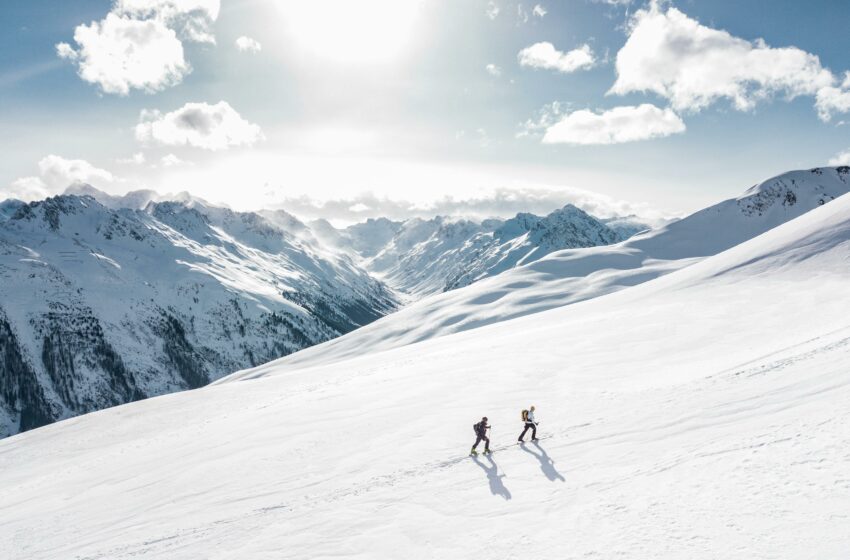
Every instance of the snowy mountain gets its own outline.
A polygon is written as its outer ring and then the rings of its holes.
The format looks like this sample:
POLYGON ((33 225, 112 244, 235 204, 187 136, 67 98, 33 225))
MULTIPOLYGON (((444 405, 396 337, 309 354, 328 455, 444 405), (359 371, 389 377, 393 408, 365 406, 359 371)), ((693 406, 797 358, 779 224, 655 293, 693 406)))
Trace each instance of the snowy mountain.
POLYGON ((13 208, 0 223, 0 387, 0 437, 60 419, 143 398, 201 386, 230 372, 265 362, 346 333, 395 309, 398 301, 393 292, 344 255, 329 251, 300 234, 308 228, 280 212, 275 219, 213 207, 188 197, 182 202, 153 202, 138 196, 112 200, 109 208, 88 195, 65 195, 30 204, 9 204, 13 208))
POLYGON ((364 266, 398 290, 419 297, 462 287, 521 265, 533 262, 554 251, 568 248, 589 247, 614 243, 630 237, 633 232, 628 226, 615 230, 574 206, 568 205, 544 217, 522 213, 509 220, 492 219, 480 221, 439 217, 430 220, 414 219, 401 223, 385 221, 372 221, 346 229, 342 234, 351 241, 350 245, 365 259, 364 266))
POLYGON ((462 289, 436 295, 408 305, 396 313, 348 335, 290 357, 285 363, 292 364, 331 361, 426 340, 590 299, 645 282, 693 264, 757 236, 850 192, 850 167, 834 167, 790 172, 771 178, 748 189, 742 196, 721 202, 668 225, 641 233, 619 244, 554 252, 530 264, 511 269, 462 289))
MULTIPOLYGON (((571 248, 605 245, 621 241, 649 227, 637 216, 596 219, 571 204, 542 217, 523 212, 508 220, 496 219, 474 220, 443 216, 427 219, 415 218, 397 222, 385 218, 371 219, 340 229, 322 219, 304 223, 283 210, 259 211, 259 215, 273 224, 327 250, 347 255, 372 274, 398 291, 413 299, 462 287, 520 265, 535 261, 554 251, 571 248)), ((142 209, 151 202, 176 201, 191 207, 196 204, 206 208, 215 208, 207 202, 185 193, 164 196, 151 191, 135 191, 122 196, 112 196, 86 185, 74 185, 65 194, 89 195, 110 209, 142 209)))
POLYGON ((7 199, 9 200, 0 201, 0 222, 2 222, 9 218, 16 213, 19 208, 25 204, 19 200, 11 199, 7 199))
MULTIPOLYGON (((43 558, 843 558, 850 549, 850 196, 819 207, 847 175, 834 169, 781 177, 737 200, 684 220, 678 230, 698 248, 681 242, 660 253, 669 259, 722 251, 678 271, 602 297, 332 364, 277 362, 230 377, 217 385, 100 411, 0 441, 0 555, 14 560, 43 558), (495 455, 468 458, 473 422, 488 415, 495 455), (520 409, 535 404, 541 441, 516 447, 520 409), (755 237, 727 250, 735 235, 755 237), (789 221, 759 236, 769 222, 789 221), (719 231, 720 226, 746 227, 744 232, 719 231)), ((643 236, 612 255, 643 252, 644 259, 667 232, 643 236)), ((515 283, 546 284, 535 265, 509 271, 515 283)))

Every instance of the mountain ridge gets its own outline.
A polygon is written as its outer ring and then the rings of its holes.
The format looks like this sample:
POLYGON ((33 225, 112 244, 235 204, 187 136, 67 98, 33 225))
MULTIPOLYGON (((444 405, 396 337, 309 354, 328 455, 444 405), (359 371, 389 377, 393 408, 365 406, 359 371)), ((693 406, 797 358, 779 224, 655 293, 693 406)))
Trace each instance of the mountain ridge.
POLYGON ((722 201, 669 224, 643 232, 618 244, 553 252, 530 264, 509 270, 461 289, 435 295, 407 306, 390 316, 348 335, 298 353, 280 362, 296 368, 299 364, 332 362, 362 354, 412 344, 463 331, 472 330, 506 320, 584 301, 640 284, 689 266, 769 231, 850 192, 850 167, 840 166, 786 172, 763 181, 748 189, 740 196, 722 201))
POLYGON ((144 209, 110 209, 88 195, 64 195, 20 206, 0 227, 0 343, 6 350, 0 366, 9 385, 0 391, 0 434, 8 435, 38 424, 142 398, 200 386, 242 367, 255 365, 348 332, 395 309, 400 303, 394 293, 345 256, 331 253, 281 229, 258 215, 204 207, 201 203, 147 202, 144 209))

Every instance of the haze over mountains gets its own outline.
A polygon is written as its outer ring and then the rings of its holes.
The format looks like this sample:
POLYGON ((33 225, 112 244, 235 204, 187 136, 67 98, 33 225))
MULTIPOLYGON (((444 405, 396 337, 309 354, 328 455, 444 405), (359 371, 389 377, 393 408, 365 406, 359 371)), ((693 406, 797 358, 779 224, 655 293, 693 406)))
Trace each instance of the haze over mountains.
POLYGON ((152 191, 138 191, 118 198, 84 185, 75 185, 65 195, 29 204, 9 200, 0 205, 0 348, 0 437, 64 418, 152 396, 203 386, 229 373, 266 362, 347 333, 397 309, 405 301, 464 285, 567 247, 584 247, 618 241, 630 233, 630 229, 613 229, 571 205, 544 218, 523 213, 512 220, 461 221, 445 217, 404 222, 377 220, 338 230, 325 223, 306 224, 284 211, 241 213, 218 207, 186 194, 163 198, 152 191))
MULTIPOLYGON (((325 558, 443 558, 578 558, 615 556, 647 558, 842 558, 850 547, 845 515, 850 507, 850 408, 850 299, 843 296, 850 278, 850 197, 846 196, 850 167, 789 173, 761 184, 741 197, 709 208, 671 226, 616 245, 599 260, 578 258, 601 249, 568 250, 454 292, 493 297, 496 280, 509 273, 527 296, 546 288, 573 260, 582 263, 589 293, 605 293, 592 285, 595 278, 605 284, 615 271, 591 267, 601 261, 618 266, 631 255, 650 270, 651 279, 613 293, 455 333, 383 349, 362 338, 363 351, 327 360, 319 348, 228 377, 212 386, 85 415, 0 441, 0 482, 5 498, 0 504, 0 554, 14 558, 325 558), (492 425, 493 457, 466 457, 473 435, 468 426, 486 413, 492 425), (512 446, 520 429, 519 410, 537 404, 541 441, 512 446), (656 260, 665 259, 675 271, 659 277, 656 260)), ((417 304, 442 306, 444 295, 417 304)), ((404 311, 373 323, 396 323, 404 311)))

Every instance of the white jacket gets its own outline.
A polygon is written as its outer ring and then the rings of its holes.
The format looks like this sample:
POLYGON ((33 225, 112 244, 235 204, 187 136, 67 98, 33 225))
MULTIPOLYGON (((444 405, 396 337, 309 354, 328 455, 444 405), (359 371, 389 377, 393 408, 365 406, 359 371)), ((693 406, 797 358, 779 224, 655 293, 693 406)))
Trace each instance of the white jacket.
POLYGON ((534 414, 534 412, 530 410, 529 410, 527 415, 527 419, 526 422, 529 423, 535 423, 534 414))

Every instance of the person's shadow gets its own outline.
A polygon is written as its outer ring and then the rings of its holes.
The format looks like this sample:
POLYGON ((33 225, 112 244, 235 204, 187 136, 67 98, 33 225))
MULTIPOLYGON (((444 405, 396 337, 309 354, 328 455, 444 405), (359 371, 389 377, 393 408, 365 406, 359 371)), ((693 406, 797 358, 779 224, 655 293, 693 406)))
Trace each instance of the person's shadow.
POLYGON ((540 463, 540 467, 545 476, 551 481, 553 482, 557 480, 564 482, 565 478, 558 472, 554 465, 554 462, 536 440, 531 443, 541 452, 539 454, 530 449, 523 443, 519 446, 522 450, 534 456, 540 463))
POLYGON ((509 500, 513 497, 501 479, 507 475, 499 474, 497 465, 493 460, 490 454, 485 455, 491 466, 487 465, 480 460, 478 456, 472 457, 476 464, 484 470, 486 474, 490 488, 491 493, 496 496, 501 496, 504 500, 509 500))

